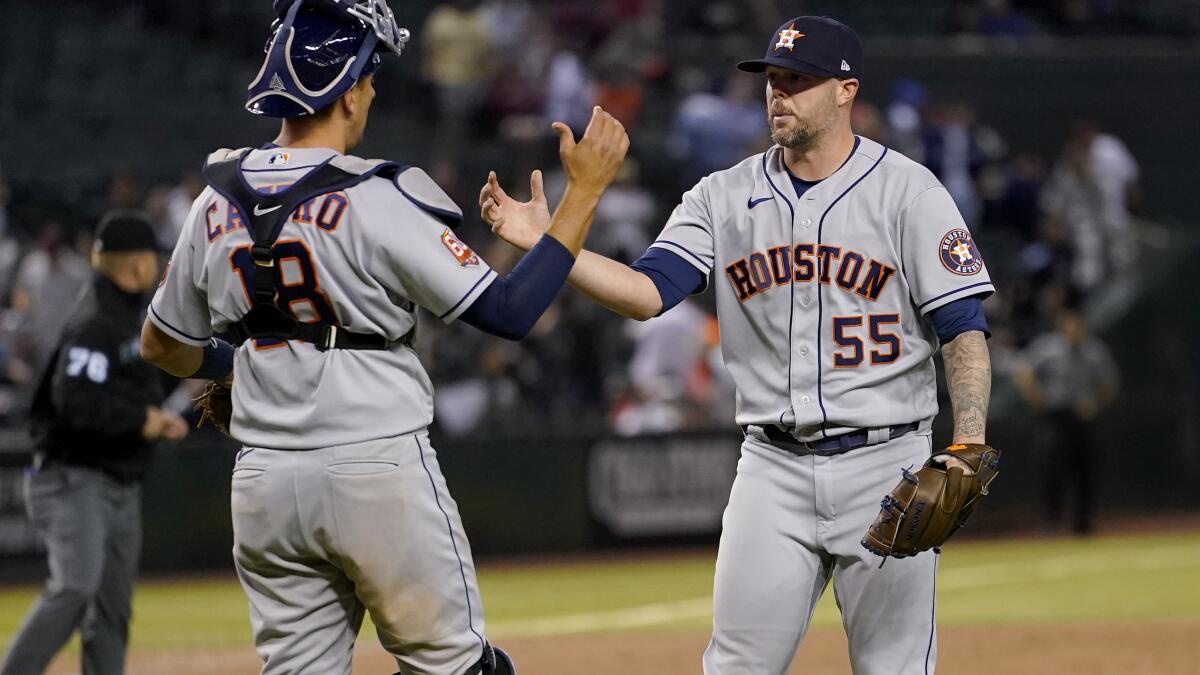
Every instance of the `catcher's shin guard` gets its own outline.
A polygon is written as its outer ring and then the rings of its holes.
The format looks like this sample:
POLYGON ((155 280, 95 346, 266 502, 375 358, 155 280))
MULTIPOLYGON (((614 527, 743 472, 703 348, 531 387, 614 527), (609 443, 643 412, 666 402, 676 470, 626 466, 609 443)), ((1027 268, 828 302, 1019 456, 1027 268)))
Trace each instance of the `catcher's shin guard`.
POLYGON ((490 663, 483 663, 482 671, 482 675, 516 675, 516 669, 509 655, 499 648, 489 645, 485 650, 483 661, 487 662, 490 655, 490 663))
MULTIPOLYGON (((510 657, 502 650, 489 644, 485 644, 483 654, 479 662, 470 667, 463 675, 516 675, 515 667, 510 657)), ((401 672, 394 675, 403 675, 401 672)))
POLYGON ((515 675, 516 671, 511 658, 502 650, 489 644, 485 644, 482 657, 478 663, 463 675, 515 675))

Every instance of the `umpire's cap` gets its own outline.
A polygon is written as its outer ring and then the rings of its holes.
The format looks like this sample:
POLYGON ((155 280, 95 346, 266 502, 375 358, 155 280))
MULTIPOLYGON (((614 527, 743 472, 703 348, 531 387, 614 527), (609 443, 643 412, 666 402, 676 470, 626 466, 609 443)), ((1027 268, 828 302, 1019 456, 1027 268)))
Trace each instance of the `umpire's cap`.
POLYGON ((118 209, 107 212, 101 219, 96 230, 93 246, 93 250, 98 253, 109 253, 139 251, 158 251, 160 247, 152 224, 144 214, 138 211, 118 209))
POLYGON ((749 72, 764 72, 769 65, 822 77, 843 79, 854 78, 861 79, 863 74, 863 49, 857 34, 848 26, 828 17, 800 16, 783 23, 772 36, 765 56, 761 59, 743 61, 736 66, 741 70, 749 72))
POLYGON ((383 51, 391 51, 398 55, 409 38, 409 31, 397 25, 392 11, 384 0, 275 0, 274 5, 278 18, 273 25, 272 35, 265 48, 266 55, 263 65, 248 89, 247 109, 252 113, 281 118, 297 117, 316 113, 334 102, 360 79, 376 70, 381 63, 383 51))

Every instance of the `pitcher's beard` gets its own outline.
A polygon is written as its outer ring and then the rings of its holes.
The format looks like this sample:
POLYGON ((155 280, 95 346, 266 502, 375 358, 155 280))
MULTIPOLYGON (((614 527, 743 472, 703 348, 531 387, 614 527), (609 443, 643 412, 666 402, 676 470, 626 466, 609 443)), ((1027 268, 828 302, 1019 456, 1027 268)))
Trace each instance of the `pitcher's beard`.
MULTIPOLYGON (((837 124, 837 107, 831 91, 827 98, 812 109, 806 117, 793 116, 793 127, 777 130, 772 127, 771 140, 778 145, 805 153, 816 148, 825 134, 837 124)), ((781 112, 786 112, 787 108, 776 108, 772 105, 771 109, 777 109, 781 112)), ((767 122, 771 124, 770 114, 767 122)))
POLYGON ((825 129, 814 129, 804 126, 797 126, 792 128, 772 132, 771 139, 774 143, 784 147, 806 152, 814 148, 823 134, 825 129))

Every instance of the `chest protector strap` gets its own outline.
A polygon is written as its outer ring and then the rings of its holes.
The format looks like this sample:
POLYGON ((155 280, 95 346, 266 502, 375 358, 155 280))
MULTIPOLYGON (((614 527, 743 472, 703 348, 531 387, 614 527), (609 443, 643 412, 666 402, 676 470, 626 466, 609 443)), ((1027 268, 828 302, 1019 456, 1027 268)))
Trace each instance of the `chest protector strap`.
POLYGON ((236 345, 251 339, 299 340, 313 344, 321 351, 332 349, 386 350, 398 343, 410 345, 412 332, 393 343, 381 335, 350 332, 335 324, 323 322, 303 323, 276 304, 277 288, 281 274, 273 253, 273 247, 286 223, 298 207, 316 196, 348 189, 376 175, 391 179, 403 168, 396 164, 385 162, 366 167, 362 172, 351 171, 328 162, 314 169, 287 189, 269 194, 259 193, 246 182, 241 172, 241 162, 248 151, 220 151, 211 155, 203 171, 206 183, 231 203, 237 211, 253 241, 250 251, 254 267, 251 308, 231 330, 236 345))

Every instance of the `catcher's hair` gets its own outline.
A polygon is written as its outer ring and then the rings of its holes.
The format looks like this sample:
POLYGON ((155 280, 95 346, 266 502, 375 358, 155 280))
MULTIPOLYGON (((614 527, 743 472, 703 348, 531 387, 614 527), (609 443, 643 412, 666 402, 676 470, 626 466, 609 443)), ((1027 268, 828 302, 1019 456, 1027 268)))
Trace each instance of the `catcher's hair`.
POLYGON ((326 121, 332 116, 334 111, 340 100, 339 99, 312 114, 294 118, 289 118, 293 123, 298 121, 302 123, 306 122, 317 123, 326 121))
MULTIPOLYGON (((337 107, 341 101, 341 96, 331 103, 312 114, 288 118, 284 121, 290 126, 304 128, 311 128, 311 126, 327 122, 333 115, 337 107)), ((352 90, 361 87, 368 78, 362 78, 351 87, 352 90)))

